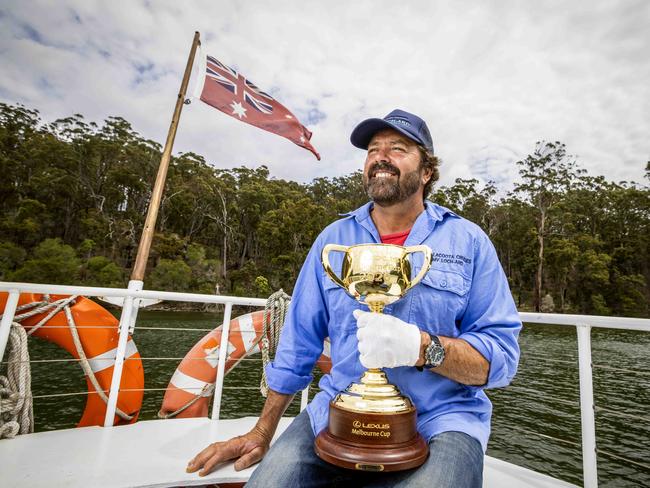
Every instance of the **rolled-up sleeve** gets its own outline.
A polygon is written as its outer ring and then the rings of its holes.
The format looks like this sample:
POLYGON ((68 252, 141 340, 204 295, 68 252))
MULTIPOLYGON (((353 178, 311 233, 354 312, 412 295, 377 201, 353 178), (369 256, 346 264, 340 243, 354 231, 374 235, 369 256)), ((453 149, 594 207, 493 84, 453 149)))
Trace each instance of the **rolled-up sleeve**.
POLYGON ((498 258, 494 247, 487 236, 483 234, 476 238, 474 253, 475 266, 466 310, 461 321, 459 338, 465 340, 489 361, 489 371, 487 383, 477 388, 494 388, 508 385, 516 373, 520 352, 517 339, 522 325, 508 285, 507 279, 498 258))
POLYGON ((320 278, 322 274, 322 265, 320 259, 322 246, 320 236, 315 242, 307 257, 296 282, 290 307, 281 334, 275 358, 266 368, 267 381, 270 389, 283 394, 292 394, 305 388, 313 379, 311 372, 316 361, 322 352, 324 339, 327 335, 328 316, 325 293, 320 278))

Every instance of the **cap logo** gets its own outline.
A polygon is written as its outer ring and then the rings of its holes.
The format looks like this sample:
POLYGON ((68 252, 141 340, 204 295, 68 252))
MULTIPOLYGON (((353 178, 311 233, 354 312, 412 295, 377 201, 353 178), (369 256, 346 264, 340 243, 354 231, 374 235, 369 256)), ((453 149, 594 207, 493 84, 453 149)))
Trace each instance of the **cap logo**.
POLYGON ((411 123, 404 119, 391 117, 389 118, 384 119, 385 121, 398 124, 410 127, 411 125, 411 123))

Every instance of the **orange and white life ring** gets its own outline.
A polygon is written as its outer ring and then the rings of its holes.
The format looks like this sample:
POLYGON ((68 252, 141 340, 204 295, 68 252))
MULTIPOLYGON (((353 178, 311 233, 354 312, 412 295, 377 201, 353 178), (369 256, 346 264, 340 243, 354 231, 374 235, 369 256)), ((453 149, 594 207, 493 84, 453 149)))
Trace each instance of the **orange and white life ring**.
MULTIPOLYGON (((161 418, 177 417, 182 418, 207 416, 214 385, 216 381, 222 327, 219 326, 198 341, 179 364, 168 385, 159 414, 161 418)), ((258 344, 264 331, 264 311, 257 311, 233 319, 230 324, 229 342, 225 370, 227 372, 244 357, 261 351, 258 344)), ((331 366, 329 351, 329 340, 326 340, 324 350, 316 365, 325 373, 329 373, 331 366)))
MULTIPOLYGON (((91 300, 80 296, 70 302, 69 308, 84 354, 101 390, 107 396, 110 389, 119 334, 118 329, 119 322, 110 312, 91 300)), ((124 414, 124 419, 116 414, 113 425, 132 423, 136 421, 142 404, 144 383, 144 373, 140 356, 133 340, 129 337, 127 344, 119 395, 117 401, 117 409, 124 414)), ((77 359, 81 359, 64 309, 62 309, 31 334, 59 345, 77 359)), ((97 392, 90 377, 86 375, 88 394, 85 409, 77 427, 103 425, 106 411, 106 403, 97 392)), ((70 297, 66 295, 49 295, 49 299, 43 294, 22 293, 19 298, 18 307, 45 301, 53 302, 70 297)), ((20 320, 21 325, 28 332, 48 315, 47 311, 20 320)), ((7 292, 0 292, 0 312, 4 311, 8 296, 7 292)), ((17 310, 16 317, 22 313, 17 310)))

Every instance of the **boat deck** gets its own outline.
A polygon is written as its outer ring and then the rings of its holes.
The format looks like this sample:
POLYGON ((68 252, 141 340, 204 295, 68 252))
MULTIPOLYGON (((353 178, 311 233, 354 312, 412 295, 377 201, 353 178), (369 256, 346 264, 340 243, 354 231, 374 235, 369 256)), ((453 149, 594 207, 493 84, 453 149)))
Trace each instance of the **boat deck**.
MULTIPOLYGON (((248 431, 256 422, 255 416, 240 419, 215 421, 205 418, 142 421, 131 425, 106 428, 102 427, 88 427, 23 435, 12 439, 0 440, 0 468, 3 486, 36 488, 57 486, 76 487, 168 487, 240 482, 247 480, 254 467, 238 472, 234 470, 233 463, 226 463, 208 476, 201 478, 196 474, 186 474, 185 469, 188 460, 209 443, 230 438, 248 431)), ((483 486, 491 488, 526 487, 552 488, 576 486, 491 457, 485 457, 483 486)), ((293 419, 283 418, 277 432, 283 431, 293 419)))

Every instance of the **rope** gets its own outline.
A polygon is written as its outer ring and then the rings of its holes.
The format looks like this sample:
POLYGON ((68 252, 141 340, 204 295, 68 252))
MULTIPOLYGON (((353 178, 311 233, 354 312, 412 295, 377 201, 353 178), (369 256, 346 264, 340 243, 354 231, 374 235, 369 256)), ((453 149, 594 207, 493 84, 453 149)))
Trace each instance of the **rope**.
POLYGON ((23 314, 17 315, 14 318, 14 322, 19 322, 27 318, 49 311, 49 313, 35 325, 31 328, 27 334, 31 336, 35 332, 40 328, 62 309, 67 306, 77 298, 77 294, 73 296, 55 301, 56 302, 32 302, 36 307, 32 310, 23 314))
MULTIPOLYGON (((90 365, 79 337, 78 330, 70 309, 70 304, 74 304, 78 294, 51 302, 48 295, 43 295, 46 300, 22 305, 16 308, 16 312, 23 312, 14 316, 10 337, 12 348, 7 361, 8 373, 7 377, 0 376, 0 437, 13 437, 18 433, 23 434, 33 431, 33 397, 31 391, 31 376, 30 363, 27 345, 27 337, 32 335, 63 309, 79 359, 80 366, 102 400, 107 404, 108 398, 99 383, 90 365), (21 321, 39 314, 47 314, 26 332, 20 323, 21 321)), ((116 407, 116 414, 123 420, 132 420, 133 416, 127 414, 116 407)))
MULTIPOLYGON (((88 361, 78 334, 77 328, 71 313, 70 307, 67 304, 64 309, 70 330, 72 338, 78 353, 80 361, 80 365, 85 374, 89 379, 95 390, 106 405, 108 402, 108 397, 104 392, 95 375, 88 361)), ((116 414, 124 420, 132 420, 133 416, 127 414, 116 407, 116 414)))
MULTIPOLYGON (((270 342, 274 345, 272 351, 274 355, 279 338, 279 331, 283 325, 288 301, 291 298, 281 290, 268 298, 263 319, 264 329, 251 345, 250 350, 261 342, 260 348, 263 358, 262 381, 260 386, 260 390, 265 397, 268 391, 264 370, 269 361, 269 341, 266 336, 272 338, 270 342), (279 314, 275 311, 279 309, 279 314)), ((176 410, 163 415, 162 411, 157 412, 157 417, 163 419, 169 419, 175 417, 198 401, 201 397, 209 397, 214 394, 215 384, 206 384, 198 394, 176 410)), ((243 354, 229 369, 224 372, 224 378, 239 364, 246 358, 243 354)), ((246 387, 237 387, 237 389, 246 389, 246 387)), ((226 386, 222 389, 228 389, 226 386)))
POLYGON ((0 376, 0 438, 12 438, 19 434, 23 434, 33 432, 33 415, 31 385, 31 373, 29 363, 29 354, 27 346, 27 335, 23 327, 19 324, 14 322, 11 329, 9 339, 10 350, 8 354, 9 362, 7 369, 7 376, 0 376))
MULTIPOLYGON (((167 414, 163 414, 162 411, 158 411, 157 417, 161 419, 169 419, 175 417, 198 401, 201 397, 210 397, 213 393, 215 388, 215 384, 206 384, 196 396, 187 402, 176 410, 167 414)), ((164 390, 167 391, 166 387, 164 390)), ((227 371, 225 374, 227 375, 227 371)))
POLYGON ((269 390, 265 371, 267 366, 271 361, 271 355, 275 355, 280 337, 280 332, 285 320, 286 315, 291 297, 281 289, 269 297, 265 307, 263 324, 264 326, 260 347, 262 356, 262 372, 260 386, 260 392, 266 398, 269 390))

